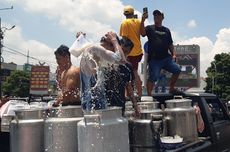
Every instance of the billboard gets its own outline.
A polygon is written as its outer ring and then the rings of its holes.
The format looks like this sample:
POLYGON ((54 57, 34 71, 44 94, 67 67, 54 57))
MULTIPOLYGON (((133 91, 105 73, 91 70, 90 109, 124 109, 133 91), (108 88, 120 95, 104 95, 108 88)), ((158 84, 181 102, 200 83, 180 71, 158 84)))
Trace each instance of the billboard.
POLYGON ((184 88, 187 89, 193 87, 199 87, 200 85, 200 47, 197 45, 177 45, 173 47, 175 47, 177 59, 177 63, 180 65, 181 71, 180 75, 178 81, 177 79, 176 87, 184 88))
POLYGON ((50 71, 49 66, 32 66, 31 71, 30 88, 30 94, 39 95, 44 95, 48 94, 49 80, 49 73, 50 71))

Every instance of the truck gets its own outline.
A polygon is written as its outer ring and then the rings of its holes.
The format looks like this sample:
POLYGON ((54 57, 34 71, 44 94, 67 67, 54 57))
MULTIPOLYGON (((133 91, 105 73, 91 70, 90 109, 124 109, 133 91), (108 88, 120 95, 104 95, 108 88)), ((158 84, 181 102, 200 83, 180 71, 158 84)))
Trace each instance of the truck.
MULTIPOLYGON (((198 103, 203 120, 205 125, 204 129, 202 133, 198 133, 198 140, 194 142, 184 145, 178 148, 172 150, 168 150, 168 151, 179 152, 183 151, 188 152, 199 152, 197 151, 204 152, 229 152, 230 150, 230 118, 227 107, 216 95, 210 93, 196 92, 184 92, 181 96, 184 98, 191 99, 192 101, 192 106, 198 103)), ((164 105, 166 100, 174 99, 174 95, 170 94, 156 94, 152 96, 158 101, 164 105)))
MULTIPOLYGON (((195 141, 184 145, 172 150, 166 150, 166 152, 226 152, 230 151, 230 119, 227 107, 216 95, 208 93, 199 93, 185 92, 181 95, 183 98, 187 98, 192 100, 192 104, 198 104, 205 125, 204 129, 202 133, 198 133, 198 140, 195 141)), ((1 132, 0 135, 0 151, 3 152, 9 152, 9 133, 5 133, 1 132)), ((153 97, 154 98, 158 101, 163 104, 165 104, 165 101, 168 100, 173 99, 175 96, 171 94, 163 93, 165 94, 154 94, 153 97)))

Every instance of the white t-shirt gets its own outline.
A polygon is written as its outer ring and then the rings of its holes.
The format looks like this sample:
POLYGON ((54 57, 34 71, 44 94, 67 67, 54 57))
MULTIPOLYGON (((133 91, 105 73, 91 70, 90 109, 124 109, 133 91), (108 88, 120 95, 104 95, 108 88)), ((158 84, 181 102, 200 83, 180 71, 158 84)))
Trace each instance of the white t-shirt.
POLYGON ((96 67, 100 68, 101 67, 105 67, 112 64, 120 61, 121 60, 121 56, 119 52, 120 51, 114 52, 106 49, 99 44, 98 43, 94 44, 87 41, 83 35, 80 35, 75 41, 71 47, 69 48, 70 52, 73 56, 78 57, 81 55, 82 55, 80 63, 81 70, 84 74, 89 75, 95 74, 96 70, 97 71, 96 67))

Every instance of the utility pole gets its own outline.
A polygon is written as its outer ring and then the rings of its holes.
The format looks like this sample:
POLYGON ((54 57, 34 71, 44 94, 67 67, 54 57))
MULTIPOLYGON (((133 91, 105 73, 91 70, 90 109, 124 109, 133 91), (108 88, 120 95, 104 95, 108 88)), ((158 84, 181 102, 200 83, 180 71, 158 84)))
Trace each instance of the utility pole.
MULTIPOLYGON (((0 100, 2 97, 2 61, 3 63, 2 58, 3 60, 2 55, 2 51, 3 43, 4 33, 6 30, 10 30, 14 28, 16 26, 13 26, 9 29, 5 27, 2 27, 1 24, 1 17, 0 20, 0 100)), ((13 9, 13 6, 9 7, 11 8, 0 8, 0 10, 4 10, 13 9)))
POLYGON ((2 46, 3 34, 1 26, 1 17, 0 19, 0 99, 2 99, 2 67, 1 69, 2 65, 2 46))

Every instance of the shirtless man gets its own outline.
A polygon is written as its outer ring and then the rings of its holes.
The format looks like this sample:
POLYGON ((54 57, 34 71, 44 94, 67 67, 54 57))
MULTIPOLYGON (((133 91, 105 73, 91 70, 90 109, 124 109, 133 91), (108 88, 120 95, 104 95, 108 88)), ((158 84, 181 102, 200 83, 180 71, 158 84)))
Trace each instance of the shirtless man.
POLYGON ((80 85, 80 69, 72 65, 70 55, 69 48, 66 46, 62 45, 54 52, 58 66, 58 67, 62 69, 63 71, 60 76, 61 76, 60 81, 60 86, 62 94, 58 97, 57 101, 55 102, 53 106, 57 106, 61 104, 65 106, 66 105, 79 105, 81 104, 80 99, 80 95, 79 91, 80 85))

